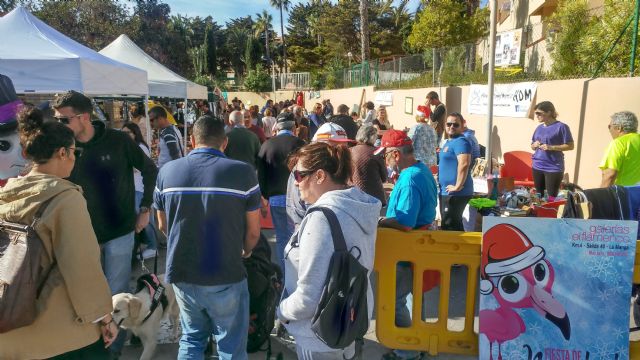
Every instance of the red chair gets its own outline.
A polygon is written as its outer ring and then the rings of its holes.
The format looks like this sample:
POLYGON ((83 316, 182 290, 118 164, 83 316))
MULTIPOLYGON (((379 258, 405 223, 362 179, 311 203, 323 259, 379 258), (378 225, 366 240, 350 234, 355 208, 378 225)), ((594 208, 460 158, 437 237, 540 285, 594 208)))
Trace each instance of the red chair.
POLYGON ((270 210, 270 206, 267 207, 268 212, 264 218, 261 214, 260 219, 261 229, 274 229, 274 225, 273 224, 270 210))
POLYGON ((500 172, 502 177, 514 177, 514 186, 520 186, 533 187, 534 185, 532 173, 532 154, 525 151, 514 151, 510 152, 507 152, 503 154, 504 164, 500 172))

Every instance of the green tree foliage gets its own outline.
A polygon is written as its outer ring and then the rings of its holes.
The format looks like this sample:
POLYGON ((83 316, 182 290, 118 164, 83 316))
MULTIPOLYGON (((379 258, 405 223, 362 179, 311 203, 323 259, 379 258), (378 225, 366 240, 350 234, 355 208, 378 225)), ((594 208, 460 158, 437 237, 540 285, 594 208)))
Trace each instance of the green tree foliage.
MULTIPOLYGON (((627 23, 633 13, 635 1, 625 1, 605 0, 604 12, 590 11, 587 0, 561 0, 558 8, 549 20, 547 42, 554 61, 552 69, 553 74, 561 76, 592 74, 627 23)), ((631 50, 631 39, 634 27, 630 26, 620 40, 603 66, 602 74, 615 75, 622 75, 628 72, 631 50)), ((636 66, 640 65, 640 59, 636 59, 636 66)))
POLYGON ((270 91, 272 86, 271 83, 271 79, 269 74, 260 64, 253 70, 249 70, 247 75, 244 81, 244 86, 246 90, 256 92, 261 92, 270 91))
POLYGON ((457 45, 476 40, 487 35, 488 31, 487 21, 488 17, 488 9, 479 9, 469 16, 466 4, 459 0, 431 0, 416 16, 416 20, 413 25, 412 30, 408 38, 408 42, 414 49, 423 51, 432 48, 438 48, 457 45))

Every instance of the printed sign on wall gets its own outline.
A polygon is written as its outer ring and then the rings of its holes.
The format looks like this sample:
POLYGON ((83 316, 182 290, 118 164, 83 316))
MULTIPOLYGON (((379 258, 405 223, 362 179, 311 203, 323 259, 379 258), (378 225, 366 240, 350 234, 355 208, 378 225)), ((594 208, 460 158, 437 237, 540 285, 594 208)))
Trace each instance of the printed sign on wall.
POLYGON ((516 29, 514 30, 500 33, 496 35, 496 43, 495 66, 500 66, 519 65, 520 61, 521 44, 522 36, 522 29, 516 29))
POLYGON ((374 103, 377 105, 392 106, 393 104, 393 92, 391 91, 379 91, 375 93, 375 98, 374 103))
MULTIPOLYGON (((537 84, 534 82, 524 82, 520 83, 494 85, 494 101, 493 106, 494 116, 505 117, 527 117, 537 90, 537 84)), ((468 98, 468 113, 486 115, 488 110, 488 85, 471 85, 468 98)))
POLYGON ((631 288, 638 222, 626 221, 485 217, 483 224, 479 324, 479 358, 483 360, 496 359, 629 359, 629 328, 631 288))

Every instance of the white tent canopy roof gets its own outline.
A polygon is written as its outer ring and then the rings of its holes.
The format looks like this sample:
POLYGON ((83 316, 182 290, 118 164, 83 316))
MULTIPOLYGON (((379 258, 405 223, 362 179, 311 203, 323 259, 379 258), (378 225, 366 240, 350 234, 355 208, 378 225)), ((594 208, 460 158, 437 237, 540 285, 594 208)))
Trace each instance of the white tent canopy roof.
POLYGON ((149 95, 154 96, 176 98, 203 99, 207 99, 207 87, 196 84, 182 77, 170 70, 147 54, 140 48, 127 36, 122 34, 110 44, 100 51, 101 54, 121 62, 146 70, 148 74, 149 86, 149 95))
POLYGON ((30 13, 24 7, 18 7, 0 19, 0 37, 2 41, 0 48, 0 73, 11 78, 18 93, 53 93, 74 90, 90 95, 144 95, 148 93, 147 75, 146 71, 119 62, 102 55, 65 36, 30 13))

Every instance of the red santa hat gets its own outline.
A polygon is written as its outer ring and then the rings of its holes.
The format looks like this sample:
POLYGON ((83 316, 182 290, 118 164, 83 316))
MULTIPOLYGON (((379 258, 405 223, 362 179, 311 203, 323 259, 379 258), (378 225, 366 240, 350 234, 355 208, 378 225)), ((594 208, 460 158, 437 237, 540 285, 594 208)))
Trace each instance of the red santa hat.
POLYGON ((482 252, 481 275, 480 292, 484 295, 490 294, 493 290, 494 286, 488 277, 506 275, 518 272, 533 265, 545 257, 544 249, 539 246, 535 246, 521 230, 510 224, 498 224, 490 229, 483 235, 482 252))

